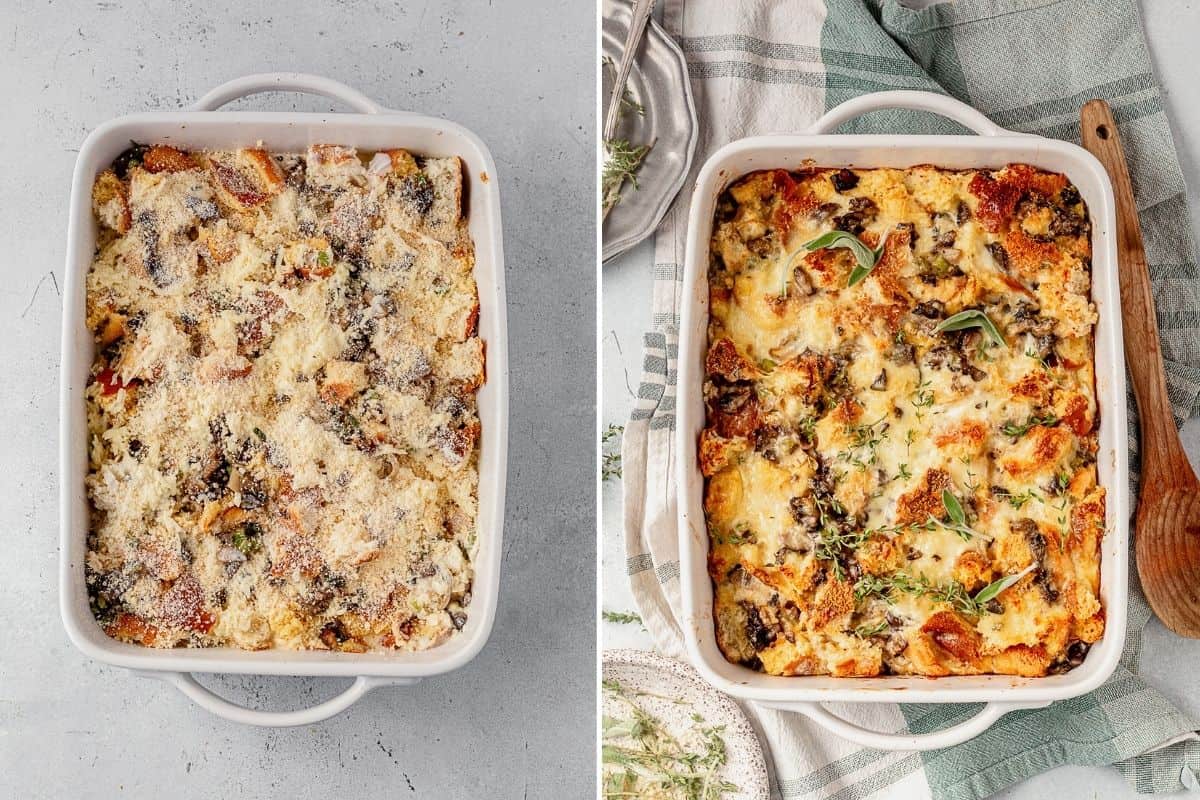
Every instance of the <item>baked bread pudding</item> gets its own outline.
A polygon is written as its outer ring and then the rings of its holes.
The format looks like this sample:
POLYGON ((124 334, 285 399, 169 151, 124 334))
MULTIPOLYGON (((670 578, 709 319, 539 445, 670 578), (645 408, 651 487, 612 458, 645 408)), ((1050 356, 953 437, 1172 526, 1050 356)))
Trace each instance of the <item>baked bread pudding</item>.
POLYGON ((1090 225, 1086 205, 1065 176, 1014 163, 1001 169, 957 171, 936 168, 771 170, 752 173, 733 183, 718 200, 709 253, 710 320, 704 395, 708 417, 699 441, 717 640, 727 659, 773 675, 962 675, 988 673, 1039 676, 1071 669, 1103 634, 1105 615, 1097 594, 1106 500, 1096 474, 1097 422, 1092 335, 1098 317, 1090 296, 1090 225))
POLYGON ((424 157, 401 150, 367 153, 328 143, 294 154, 260 150, 189 152, 165 145, 133 146, 94 180, 93 204, 99 231, 97 253, 87 278, 87 323, 95 335, 96 355, 86 395, 90 436, 87 487, 91 513, 86 572, 93 612, 110 637, 147 646, 313 649, 359 652, 378 649, 422 650, 441 644, 465 625, 470 603, 476 533, 479 423, 474 395, 484 380, 484 347, 476 332, 479 306, 473 274, 473 248, 463 213, 463 179, 460 159, 424 157))

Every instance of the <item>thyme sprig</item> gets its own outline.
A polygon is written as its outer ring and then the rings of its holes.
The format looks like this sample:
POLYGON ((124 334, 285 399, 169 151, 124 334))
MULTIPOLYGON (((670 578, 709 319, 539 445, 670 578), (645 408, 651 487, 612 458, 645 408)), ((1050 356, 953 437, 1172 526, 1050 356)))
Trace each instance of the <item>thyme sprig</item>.
POLYGON ((846 430, 851 440, 848 449, 841 451, 837 454, 837 460, 853 464, 859 472, 865 471, 869 465, 877 464, 877 447, 887 438, 890 425, 886 415, 874 422, 860 425, 847 426, 846 430))
MULTIPOLYGON (((638 187, 637 174, 654 144, 634 145, 628 139, 614 138, 604 140, 605 158, 602 169, 601 182, 602 217, 606 216, 620 201, 622 188, 626 182, 630 183, 636 191, 638 187)), ((629 112, 643 117, 646 111, 641 104, 635 101, 629 89, 624 87, 617 112, 622 118, 629 112)), ((615 69, 611 59, 604 57, 602 64, 607 69, 615 69)))
POLYGON ((606 481, 612 478, 622 478, 622 467, 620 447, 620 442, 624 427, 610 423, 601 435, 601 472, 602 480, 606 481), (616 449, 612 449, 614 441, 616 449))
POLYGON ((1046 500, 1036 491, 1031 489, 1020 493, 1014 494, 1007 490, 994 486, 993 491, 998 497, 1007 501, 1014 509, 1019 510, 1029 502, 1034 501, 1044 504, 1046 500))
POLYGON ((1002 426, 1001 431, 1004 435, 1017 439, 1021 437, 1033 427, 1042 426, 1051 426, 1056 424, 1060 421, 1057 416, 1053 414, 1048 414, 1041 416, 1034 414, 1027 418, 1027 420, 1022 424, 1011 422, 1007 422, 1002 426))
POLYGON ((709 725, 698 712, 691 715, 692 727, 688 734, 686 743, 670 733, 659 719, 636 702, 636 695, 624 689, 619 682, 610 679, 601 682, 605 695, 628 711, 628 716, 602 716, 602 798, 606 800, 652 796, 680 800, 720 800, 738 789, 737 785, 721 779, 720 773, 728 760, 723 737, 724 727, 709 725))
POLYGON ((1036 561, 1018 572, 998 579, 971 595, 961 583, 954 581, 936 585, 923 575, 913 576, 899 572, 887 576, 865 575, 857 581, 854 588, 856 601, 860 601, 871 596, 879 596, 893 603, 897 596, 903 594, 929 597, 933 600, 951 605, 954 609, 968 616, 979 616, 987 612, 989 604, 1003 592, 1037 567, 1036 561))
POLYGON ((628 612, 621 612, 606 610, 602 610, 602 620, 618 624, 635 624, 642 625, 643 621, 638 613, 628 612))
POLYGON ((645 145, 634 145, 626 139, 614 138, 604 142, 606 156, 603 167, 601 179, 602 193, 602 211, 605 216, 618 204, 621 198, 621 189, 626 182, 630 183, 636 191, 638 187, 637 175, 646 156, 652 148, 653 143, 645 145))
POLYGON ((873 624, 861 624, 853 629, 853 634, 859 638, 868 639, 879 634, 888 629, 889 625, 886 619, 873 624))

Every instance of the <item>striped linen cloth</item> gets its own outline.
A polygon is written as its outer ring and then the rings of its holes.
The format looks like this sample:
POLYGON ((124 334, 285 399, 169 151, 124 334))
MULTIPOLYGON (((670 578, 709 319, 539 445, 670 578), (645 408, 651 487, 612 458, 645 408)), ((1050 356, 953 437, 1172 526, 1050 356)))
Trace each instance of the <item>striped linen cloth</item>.
MULTIPOLYGON (((1004 128, 1079 141, 1078 110, 1088 98, 1103 97, 1113 106, 1133 176, 1153 282, 1171 400, 1179 421, 1200 413, 1200 281, 1190 235, 1182 178, 1133 0, 960 0, 913 11, 891 0, 664 0, 664 25, 686 52, 701 128, 694 173, 710 152, 729 141, 753 134, 802 131, 824 111, 858 94, 896 88, 944 91, 978 108, 1004 128)), ((1140 634, 1151 613, 1136 584, 1132 593, 1124 658, 1111 680, 1091 694, 1041 709, 1011 713, 970 743, 929 753, 880 753, 841 741, 798 716, 746 704, 771 749, 777 798, 980 798, 1060 764, 1114 765, 1140 793, 1200 787, 1200 741, 1197 726, 1137 676, 1140 634)), ((652 329, 644 336, 644 362, 639 398, 623 437, 624 530, 630 584, 645 623, 662 652, 685 658, 675 612, 680 608, 673 442, 681 281, 688 196, 684 191, 656 234, 652 329)), ((831 707, 834 712, 876 730, 924 733, 962 721, 977 711, 974 705, 868 705, 831 707)), ((954 123, 909 112, 878 112, 846 126, 845 132, 962 133, 954 123)), ((1136 421, 1131 422, 1129 447, 1136 457, 1136 421)))

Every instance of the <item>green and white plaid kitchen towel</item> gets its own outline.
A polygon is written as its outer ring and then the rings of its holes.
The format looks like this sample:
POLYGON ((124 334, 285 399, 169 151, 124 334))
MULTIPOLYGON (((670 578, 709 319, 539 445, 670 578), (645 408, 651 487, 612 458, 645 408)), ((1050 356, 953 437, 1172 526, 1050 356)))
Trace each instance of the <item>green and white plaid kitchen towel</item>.
MULTIPOLYGON (((1200 413, 1200 282, 1189 230, 1185 191, 1134 0, 957 0, 914 11, 890 0, 665 0, 664 23, 686 52, 702 130, 694 171, 715 148, 751 134, 802 131, 824 111, 860 93, 903 88, 946 92, 972 105, 1008 129, 1079 141, 1078 109, 1091 97, 1105 97, 1113 107, 1127 152, 1146 241, 1173 407, 1180 421, 1200 413)), ((771 748, 778 796, 785 798, 980 798, 1059 764, 1114 765, 1141 793, 1200 788, 1200 745, 1195 724, 1137 676, 1140 634, 1151 613, 1135 585, 1124 657, 1114 676, 1094 693, 1038 710, 1013 712, 972 742, 932 753, 882 753, 842 742, 799 717, 748 705, 771 748)), ((630 581, 646 624, 662 651, 683 656, 675 610, 680 608, 673 451, 677 341, 686 215, 690 198, 685 190, 657 232, 652 331, 647 333, 639 400, 623 437, 624 522, 630 581)), ((835 706, 832 711, 876 730, 927 732, 964 720, 979 708, 973 705, 835 706)), ((908 112, 877 112, 845 127, 845 132, 962 133, 952 122, 908 112)))

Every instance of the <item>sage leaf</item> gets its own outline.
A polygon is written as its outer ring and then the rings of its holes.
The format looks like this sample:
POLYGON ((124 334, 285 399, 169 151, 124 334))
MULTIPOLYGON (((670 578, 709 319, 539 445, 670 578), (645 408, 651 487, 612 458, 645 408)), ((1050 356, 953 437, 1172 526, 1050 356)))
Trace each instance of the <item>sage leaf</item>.
POLYGON ((802 249, 809 252, 821 249, 843 248, 851 250, 857 262, 849 277, 847 287, 851 287, 862 281, 876 265, 883 252, 885 242, 878 247, 873 249, 863 242, 855 235, 845 231, 835 230, 822 235, 804 244, 802 249))
POLYGON ((948 489, 942 491, 942 501, 948 515, 952 522, 960 526, 966 526, 966 519, 964 511, 958 499, 948 489))
POLYGON ((976 604, 982 606, 998 596, 1002 592, 1013 585, 1026 575, 1036 568, 1037 564, 1035 561, 1019 572, 1000 579, 986 586, 975 595, 974 600, 976 604))
POLYGON ((944 320, 936 326, 935 332, 954 331, 972 328, 980 328, 991 341, 998 345, 1007 347, 1007 343, 996 326, 987 316, 984 312, 976 309, 970 309, 958 313, 944 320))

